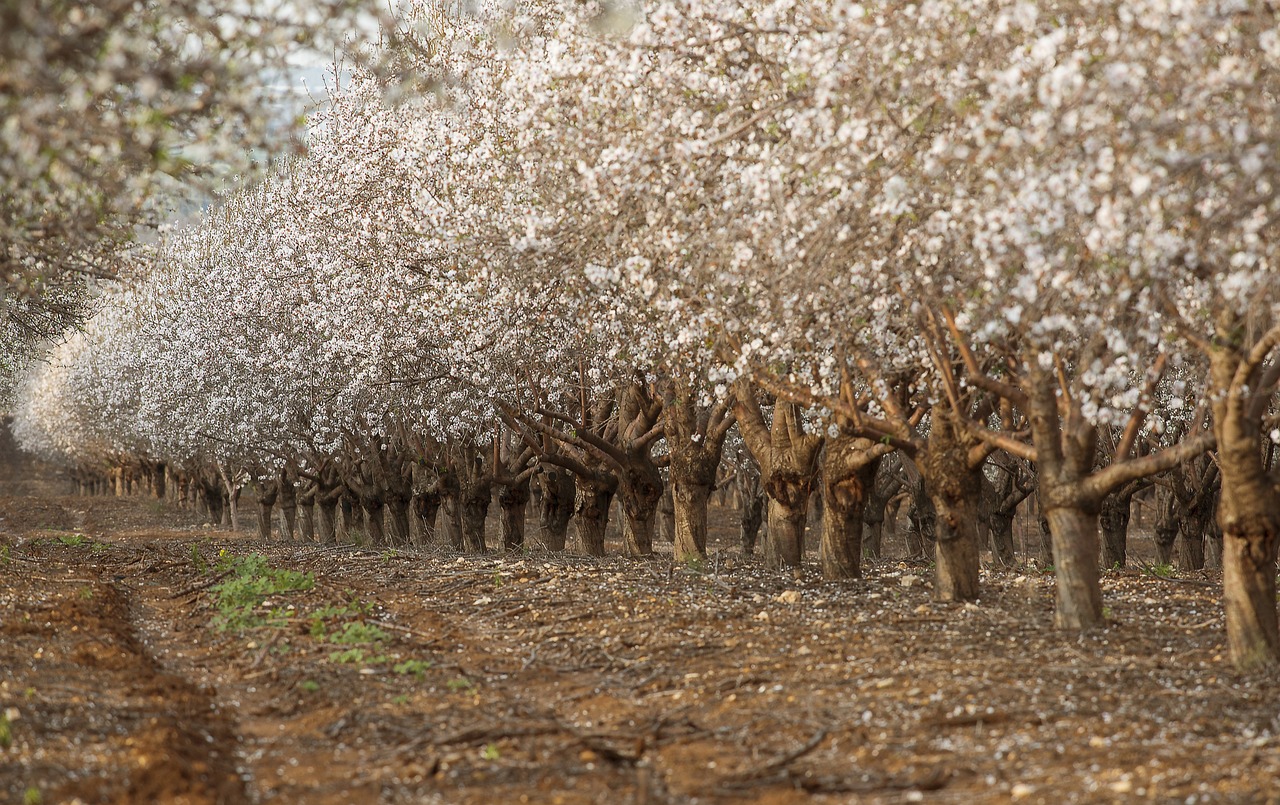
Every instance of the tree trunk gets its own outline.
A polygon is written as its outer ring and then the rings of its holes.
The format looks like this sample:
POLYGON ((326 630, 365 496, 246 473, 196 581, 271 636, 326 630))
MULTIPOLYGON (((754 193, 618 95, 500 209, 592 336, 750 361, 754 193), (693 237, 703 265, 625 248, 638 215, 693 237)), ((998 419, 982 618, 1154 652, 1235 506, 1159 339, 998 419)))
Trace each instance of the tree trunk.
POLYGON ((820 557, 824 578, 830 580, 861 578, 863 520, 869 495, 874 485, 877 468, 884 449, 869 440, 842 436, 827 439, 819 460, 820 470, 819 481, 823 503, 820 537, 820 557))
POLYGON ((1016 556, 1014 534, 1015 515, 1000 511, 992 511, 990 518, 990 524, 993 558, 996 565, 1005 568, 1013 567, 1016 563, 1016 556))
POLYGON ((360 504, 365 516, 365 539, 368 544, 379 546, 385 545, 386 541, 384 529, 384 519, 385 503, 380 499, 373 499, 360 504))
POLYGON ((282 476, 278 483, 278 501, 282 516, 282 524, 283 536, 286 541, 291 542, 295 540, 298 504, 296 487, 292 481, 282 476))
POLYGON ((539 503, 539 537, 544 549, 560 552, 565 549, 569 524, 575 510, 576 482, 573 474, 567 470, 559 468, 546 468, 538 478, 542 494, 539 503))
POLYGON ((1179 529, 1179 522, 1181 515, 1178 498, 1172 490, 1161 487, 1157 492, 1158 513, 1154 528, 1154 539, 1156 551, 1156 565, 1171 565, 1175 543, 1179 529))
POLYGON ((466 549, 462 524, 462 507, 459 497, 455 494, 442 494, 440 510, 443 523, 443 530, 446 544, 453 550, 462 552, 466 549))
POLYGON ((798 505, 790 505, 782 499, 771 496, 767 505, 768 529, 765 542, 765 566, 774 569, 801 566, 808 509, 806 489, 798 505))
POLYGON ((1057 600, 1055 623, 1059 629, 1086 630, 1104 624, 1098 567, 1099 543, 1097 516, 1079 507, 1053 507, 1045 512, 1052 537, 1055 561, 1057 600))
POLYGON ((388 496, 386 507, 386 527, 389 544, 396 546, 410 546, 410 525, 409 518, 410 500, 402 495, 388 496))
POLYGON ((487 552, 485 525, 491 500, 491 488, 487 482, 464 491, 461 501, 461 515, 462 533, 464 548, 468 553, 483 554, 487 552))
POLYGON ((1105 497, 1101 504, 1099 519, 1102 535, 1102 549, 1101 568, 1106 569, 1125 568, 1127 559, 1127 536, 1131 515, 1131 506, 1132 496, 1118 492, 1105 497))
POLYGON ((977 489, 973 489, 974 495, 945 499, 940 493, 933 498, 934 509, 937 513, 935 524, 936 531, 935 598, 940 601, 962 601, 978 599, 979 595, 980 550, 982 537, 977 509, 978 499, 977 489))
POLYGON ((675 512, 673 496, 673 483, 668 483, 665 488, 663 496, 659 503, 658 514, 658 528, 660 540, 674 545, 675 539, 675 512))
POLYGON ((674 524, 674 557, 677 562, 693 561, 706 557, 708 506, 713 489, 711 485, 687 480, 673 480, 671 484, 674 524))
POLYGON ((526 480, 518 484, 505 486, 499 494, 498 499, 501 511, 501 534, 504 551, 517 553, 523 549, 525 538, 525 527, 527 507, 531 496, 529 482, 526 480))
POLYGON ((762 494, 744 498, 740 515, 740 540, 744 555, 753 555, 761 526, 764 519, 766 499, 762 494))
POLYGON ((338 499, 319 495, 316 506, 318 513, 318 536, 321 543, 327 545, 333 545, 337 543, 337 519, 338 499))
POLYGON ((574 519, 577 535, 579 553, 591 556, 605 556, 605 536, 611 503, 614 493, 613 489, 598 489, 584 483, 579 483, 577 491, 577 506, 574 519))
POLYGON ((423 547, 433 544, 436 540, 437 522, 441 505, 441 496, 436 490, 425 490, 417 493, 412 501, 412 508, 417 528, 417 545, 423 547))
POLYGON ((650 508, 648 512, 634 510, 624 502, 622 508, 622 532, 626 555, 635 558, 641 558, 653 555, 652 541, 656 514, 656 505, 650 508))

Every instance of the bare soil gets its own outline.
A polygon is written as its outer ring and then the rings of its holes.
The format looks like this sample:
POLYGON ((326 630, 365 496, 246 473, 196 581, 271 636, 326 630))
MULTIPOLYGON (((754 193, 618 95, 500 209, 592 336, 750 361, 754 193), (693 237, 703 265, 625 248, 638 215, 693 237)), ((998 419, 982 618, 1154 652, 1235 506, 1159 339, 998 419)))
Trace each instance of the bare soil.
POLYGON ((0 752, 0 798, 7 802, 166 803, 308 802, 574 803, 1107 802, 1280 802, 1280 709, 1275 679, 1235 674, 1226 662, 1219 579, 1204 574, 1169 580, 1138 570, 1105 575, 1109 627, 1080 637, 1052 629, 1052 577, 1031 569, 986 572, 979 604, 942 605, 931 602, 928 565, 894 560, 874 564, 858 584, 823 583, 814 567, 794 576, 769 573, 732 549, 732 512, 715 510, 717 548, 705 567, 542 554, 485 557, 257 542, 151 500, 68 497, 43 467, 13 468, 0 509, 0 752), (252 612, 266 623, 242 629, 220 627, 220 591, 236 558, 260 553, 271 567, 312 573, 311 589, 271 594, 252 612))

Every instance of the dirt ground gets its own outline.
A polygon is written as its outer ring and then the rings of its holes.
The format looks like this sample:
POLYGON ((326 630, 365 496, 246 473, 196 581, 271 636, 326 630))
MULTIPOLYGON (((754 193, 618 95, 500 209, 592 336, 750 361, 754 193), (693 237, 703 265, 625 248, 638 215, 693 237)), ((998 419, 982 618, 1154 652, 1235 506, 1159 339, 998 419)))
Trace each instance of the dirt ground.
POLYGON ((1082 638, 1053 631, 1051 577, 1033 570, 986 573, 980 604, 933 604, 928 566, 895 560, 878 563, 856 584, 824 584, 814 567, 793 576, 771 574, 730 548, 729 514, 716 512, 717 545, 706 567, 535 554, 484 557, 256 542, 150 500, 69 497, 43 467, 12 467, 0 511, 0 800, 17 803, 411 802, 416 803, 1057 802, 1280 802, 1280 707, 1275 679, 1239 676, 1226 664, 1219 579, 1205 575, 1170 580, 1140 571, 1107 574, 1103 585, 1112 625, 1082 638))

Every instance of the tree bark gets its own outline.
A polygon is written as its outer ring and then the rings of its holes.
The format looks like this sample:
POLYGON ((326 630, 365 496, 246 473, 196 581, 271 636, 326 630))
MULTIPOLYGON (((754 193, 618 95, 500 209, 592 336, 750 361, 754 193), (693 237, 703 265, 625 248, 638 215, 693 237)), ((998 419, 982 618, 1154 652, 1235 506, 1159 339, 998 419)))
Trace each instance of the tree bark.
POLYGON ((1103 569, 1125 568, 1127 560, 1127 536, 1131 515, 1132 495, 1119 491, 1107 496, 1102 502, 1099 517, 1099 521, 1102 533, 1102 554, 1101 565, 1103 569))
POLYGON ((573 474, 566 469, 555 467, 545 467, 538 479, 542 494, 539 503, 539 538, 543 548, 558 552, 565 549, 569 524, 575 510, 576 482, 573 474))
POLYGON ((712 485, 684 479, 672 481, 671 485, 675 530, 673 547, 674 557, 677 562, 683 562, 705 557, 707 541, 707 515, 709 502, 713 489, 712 485))
POLYGON ((824 503, 820 541, 820 557, 824 578, 830 580, 861 578, 863 520, 868 499, 874 484, 879 461, 889 448, 866 439, 841 435, 827 440, 819 459, 819 481, 824 503))
POLYGON ((935 582, 934 597, 940 601, 961 601, 978 599, 979 595, 980 550, 982 537, 977 509, 978 497, 976 493, 968 497, 951 497, 939 492, 932 497, 937 514, 936 525, 935 582))
POLYGON ((412 509, 417 525, 417 546, 424 547, 432 544, 436 541, 437 522, 441 505, 441 495, 433 488, 420 491, 414 496, 412 503, 412 509))
POLYGON ((411 544, 409 515, 410 503, 409 498, 397 494, 388 497, 386 508, 386 528, 389 544, 395 546, 407 546, 411 544))
POLYGON ((508 552, 519 552, 524 548, 526 515, 528 503, 531 497, 529 481, 525 480, 521 483, 505 486, 499 494, 498 499, 501 511, 501 533, 504 550, 508 552))
POLYGON ((1084 631, 1102 624, 1103 617, 1098 564, 1099 547, 1097 515, 1080 508, 1054 507, 1046 511, 1053 542, 1057 583, 1057 603, 1054 622, 1058 628, 1084 631))
POLYGON ((614 493, 613 488, 605 488, 579 481, 577 491, 577 503, 574 521, 577 534, 578 549, 583 555, 598 556, 605 556, 605 537, 610 509, 614 493))

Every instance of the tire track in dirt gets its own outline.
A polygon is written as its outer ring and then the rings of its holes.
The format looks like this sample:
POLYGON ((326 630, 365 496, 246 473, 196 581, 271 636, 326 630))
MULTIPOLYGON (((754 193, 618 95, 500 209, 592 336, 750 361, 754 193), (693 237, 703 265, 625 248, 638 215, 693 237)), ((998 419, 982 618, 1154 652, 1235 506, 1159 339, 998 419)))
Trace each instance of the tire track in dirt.
POLYGON ((138 567, 137 558, 92 543, 70 546, 52 539, 29 542, 9 575, 0 607, 0 636, 7 649, 0 663, 0 695, 16 717, 11 724, 14 751, 0 755, 0 791, 8 789, 9 801, 32 801, 36 794, 45 802, 123 803, 175 803, 233 805, 250 800, 236 767, 234 749, 238 741, 232 720, 215 706, 213 692, 170 670, 149 650, 136 627, 133 596, 121 573, 138 567))

